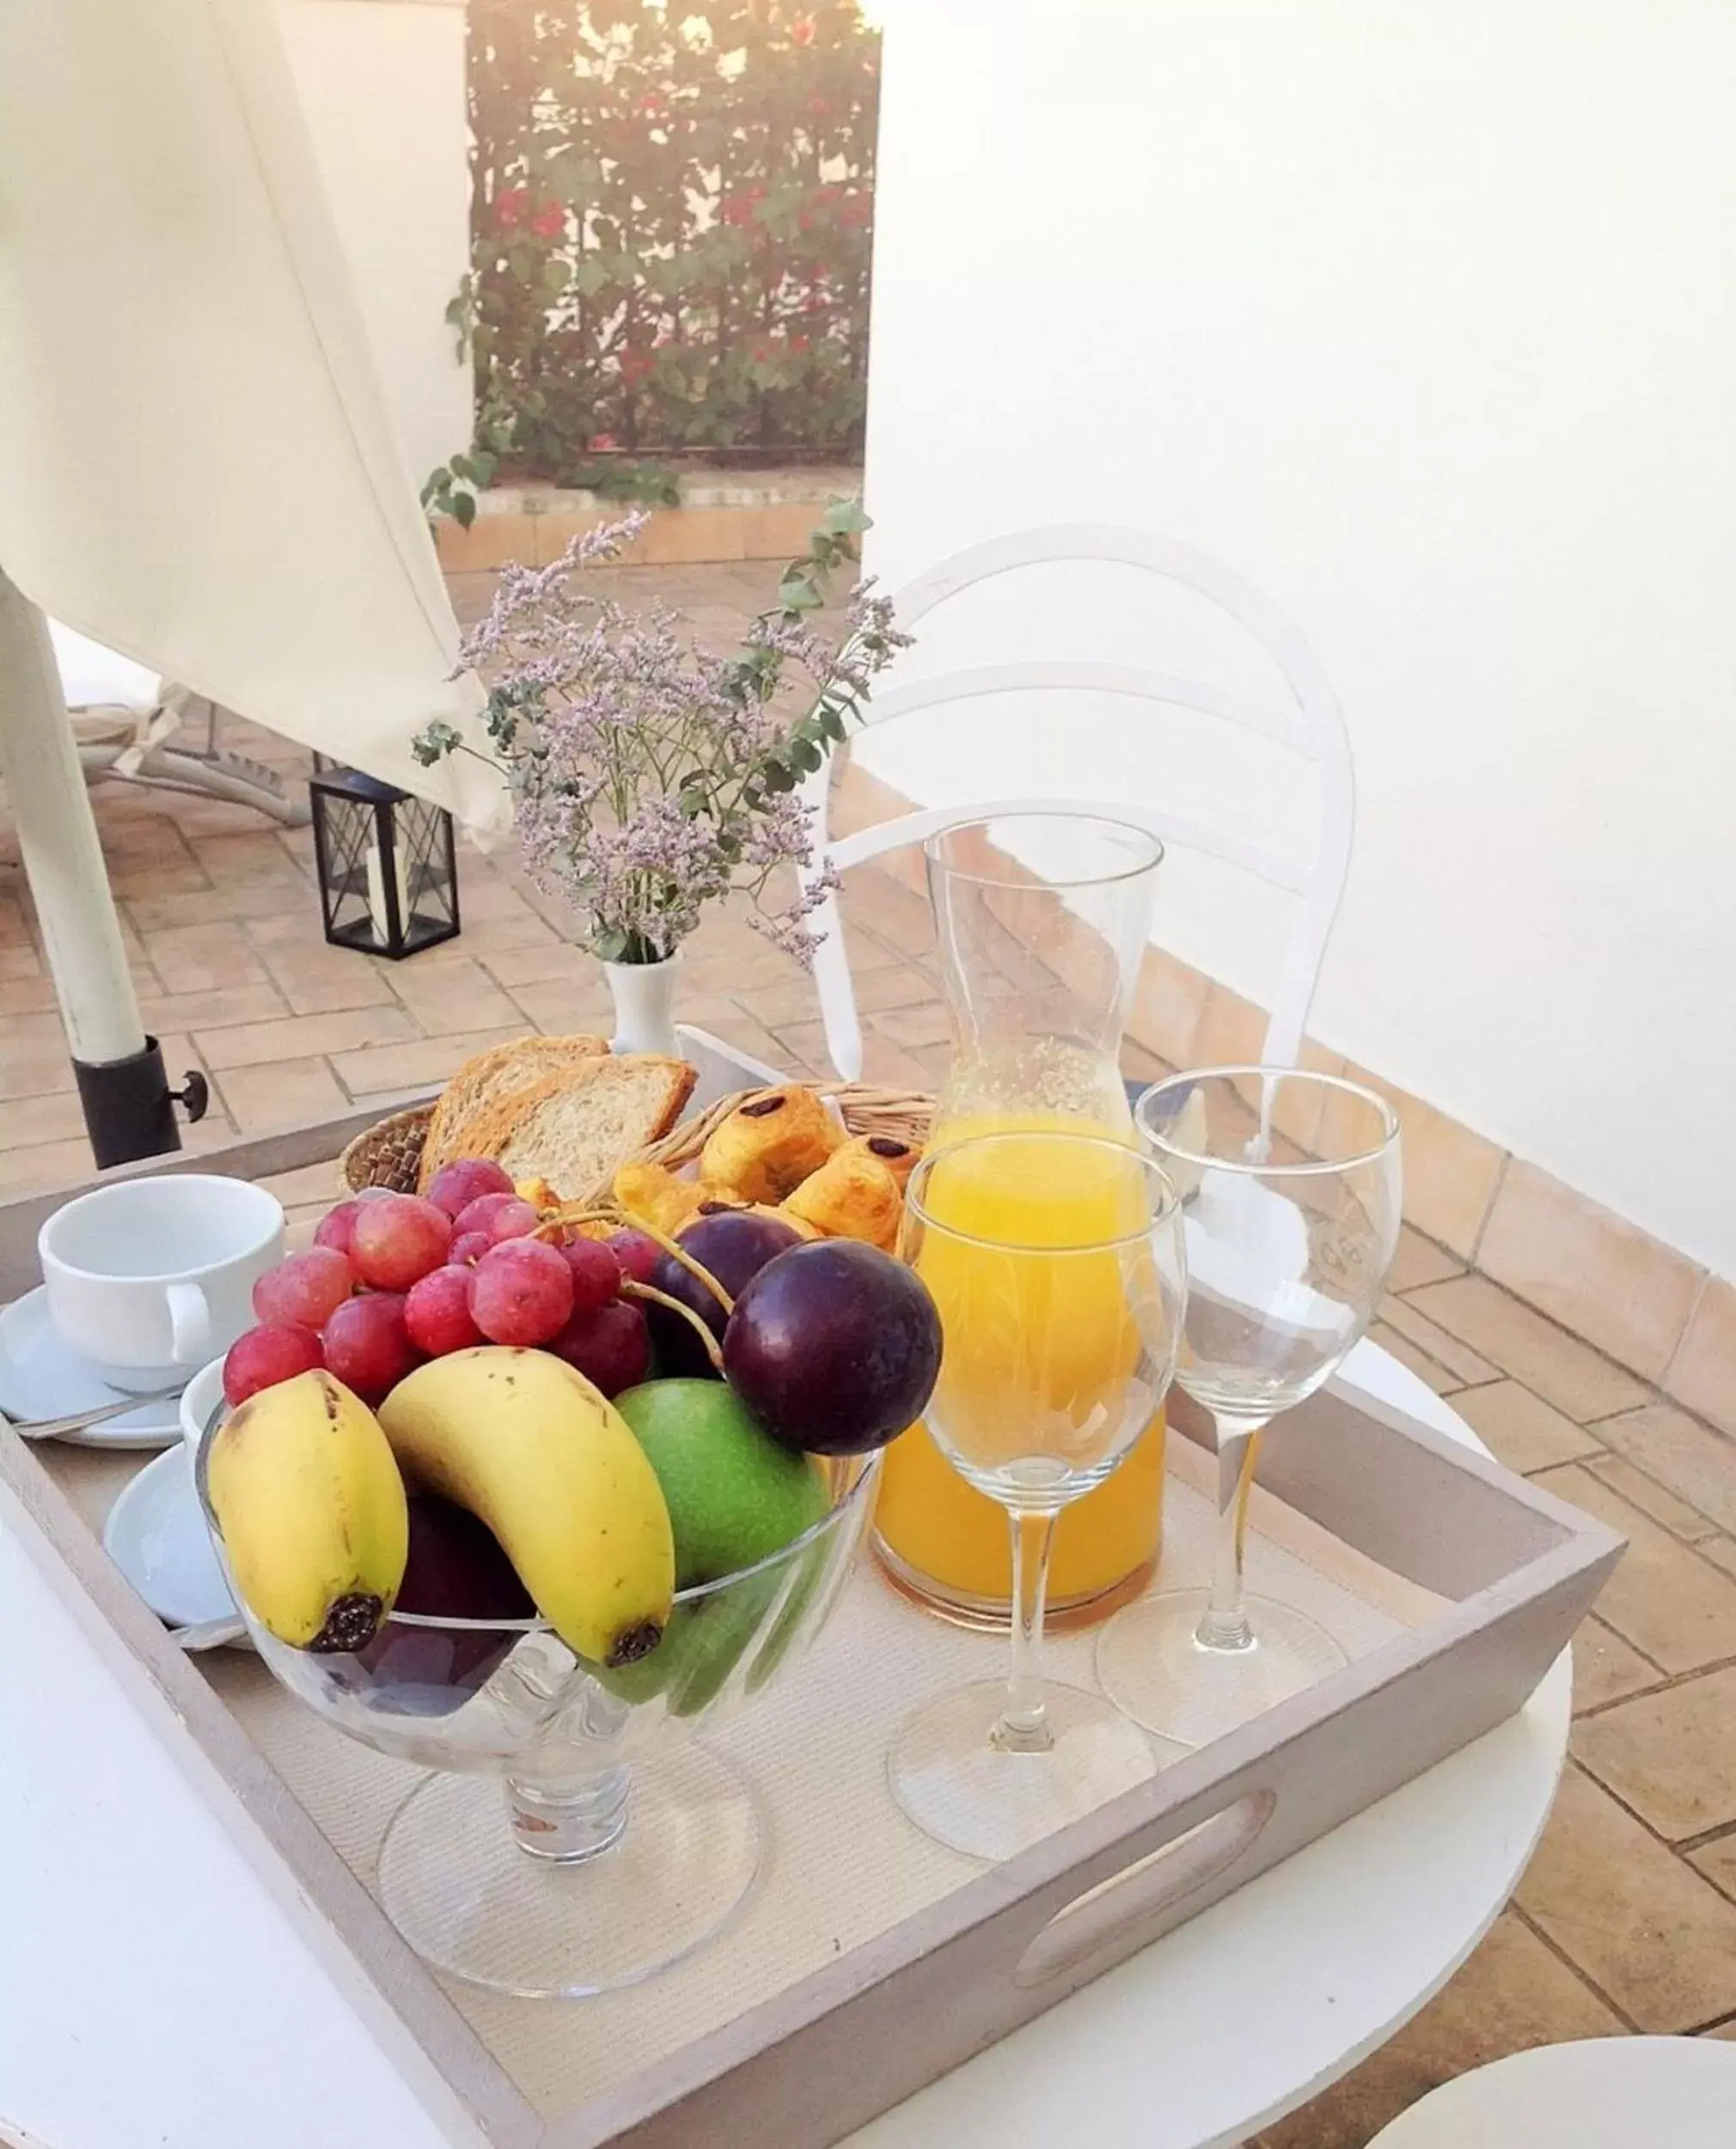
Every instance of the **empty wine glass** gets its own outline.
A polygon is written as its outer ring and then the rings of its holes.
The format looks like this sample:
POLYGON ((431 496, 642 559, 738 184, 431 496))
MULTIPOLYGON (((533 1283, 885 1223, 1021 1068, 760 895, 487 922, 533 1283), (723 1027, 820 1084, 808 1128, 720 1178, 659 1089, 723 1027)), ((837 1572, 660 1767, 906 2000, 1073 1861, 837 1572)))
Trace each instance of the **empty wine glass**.
POLYGON ((969 1484, 1005 1509, 1011 1526, 1014 1597, 1011 1678, 944 1693, 907 1721, 889 1758, 891 1789, 904 1811, 931 1837, 973 1856, 1003 1859, 1147 1778, 1157 1765, 1153 1744, 1098 1695, 1042 1681, 1040 1661, 1049 1552, 1061 1510, 1106 1480, 1151 1422, 1173 1371, 1184 1290, 1177 1197, 1160 1168, 1126 1142, 1093 1135, 1021 1130, 979 1136, 929 1152, 908 1182, 903 1252, 935 1298, 944 1332, 943 1364, 925 1420, 943 1454, 969 1484))
POLYGON ((1217 1447, 1219 1535, 1211 1587, 1159 1592, 1117 1615, 1100 1637, 1097 1668, 1105 1692, 1139 1724, 1192 1746, 1219 1736, 1347 1662, 1345 1652, 1318 1623, 1288 1604, 1245 1593, 1243 1571, 1247 1509, 1262 1428, 1321 1387, 1365 1332, 1379 1302, 1398 1235, 1401 1191, 1398 1124, 1390 1105, 1370 1091, 1341 1078, 1287 1068, 1237 1066, 1176 1076, 1147 1090, 1135 1111, 1138 1125, 1182 1197, 1189 1295, 1176 1381, 1212 1415, 1217 1447))

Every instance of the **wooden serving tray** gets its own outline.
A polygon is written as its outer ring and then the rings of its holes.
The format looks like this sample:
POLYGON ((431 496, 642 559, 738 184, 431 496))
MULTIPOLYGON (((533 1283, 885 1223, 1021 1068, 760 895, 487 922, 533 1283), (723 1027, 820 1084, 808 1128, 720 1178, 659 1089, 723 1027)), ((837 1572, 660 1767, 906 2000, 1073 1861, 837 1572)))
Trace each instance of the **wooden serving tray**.
MULTIPOLYGON (((897 1813, 884 1784, 884 1752, 903 1714, 925 1693, 1001 1668, 1005 1642, 952 1629, 915 1611, 865 1565, 810 1657, 714 1738, 757 1782, 766 1809, 770 1855, 743 1914, 710 1947, 645 1987, 579 2004, 512 2002, 436 1980, 399 1939, 368 1892, 370 1862, 388 1816, 417 1772, 353 1744, 305 1711, 242 1651, 190 1658, 175 1649, 103 1554, 94 1532, 140 1457, 27 1444, 0 1430, 0 1482, 21 1501, 33 1546, 111 1627, 135 1679, 159 1688, 211 1763, 210 1794, 286 1884, 303 1895, 487 2138, 510 2149, 663 2149, 759 2140, 782 2149, 822 2149, 1482 1733, 1521 1706, 1589 1607, 1622 1548, 1605 1528, 1401 1413, 1329 1388, 1274 1429, 1251 1511, 1251 1577, 1324 1617, 1354 1654, 1350 1666, 1002 1866, 987 1870, 927 1841, 897 1813)), ((1201 1579, 1210 1552, 1209 1463, 1187 1405, 1174 1403, 1164 1582, 1201 1579)), ((303 1197, 367 1115, 163 1165, 272 1179, 303 1197)), ((36 1228, 63 1194, 0 1208, 0 1296, 33 1285, 36 1228)), ((1054 1640, 1054 1675, 1090 1685, 1092 1635, 1054 1640)))

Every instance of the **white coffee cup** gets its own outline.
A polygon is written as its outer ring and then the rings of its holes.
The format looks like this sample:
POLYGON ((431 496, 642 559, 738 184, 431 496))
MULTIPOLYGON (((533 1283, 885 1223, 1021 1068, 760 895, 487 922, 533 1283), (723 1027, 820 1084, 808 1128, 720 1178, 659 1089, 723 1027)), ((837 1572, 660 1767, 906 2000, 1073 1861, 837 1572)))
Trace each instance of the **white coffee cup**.
POLYGON ((250 1295, 254 1282, 284 1257, 285 1215, 277 1197, 248 1182, 217 1175, 167 1174, 124 1181, 79 1197, 51 1215, 39 1234, 39 1249, 51 1320, 61 1339, 117 1387, 134 1393, 169 1387, 228 1348, 254 1320, 250 1295))

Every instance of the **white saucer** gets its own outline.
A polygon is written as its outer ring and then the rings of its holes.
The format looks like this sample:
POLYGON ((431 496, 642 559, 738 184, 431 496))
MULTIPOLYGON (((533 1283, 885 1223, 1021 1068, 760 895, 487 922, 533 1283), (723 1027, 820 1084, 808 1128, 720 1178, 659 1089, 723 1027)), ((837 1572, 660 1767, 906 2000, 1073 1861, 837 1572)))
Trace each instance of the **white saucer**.
MULTIPOLYGON (((113 1388, 83 1359, 61 1340, 48 1317, 46 1290, 40 1287, 0 1310, 0 1412, 16 1422, 54 1418, 121 1399, 122 1391, 113 1388)), ((130 1449, 162 1448, 180 1437, 177 1398, 171 1396, 149 1402, 97 1426, 63 1437, 91 1447, 130 1449)))
POLYGON ((234 1615, 235 1603, 214 1550, 194 1491, 188 1449, 180 1446, 145 1466, 126 1485, 111 1509, 102 1534, 105 1550, 147 1605, 171 1625, 179 1626, 234 1615))

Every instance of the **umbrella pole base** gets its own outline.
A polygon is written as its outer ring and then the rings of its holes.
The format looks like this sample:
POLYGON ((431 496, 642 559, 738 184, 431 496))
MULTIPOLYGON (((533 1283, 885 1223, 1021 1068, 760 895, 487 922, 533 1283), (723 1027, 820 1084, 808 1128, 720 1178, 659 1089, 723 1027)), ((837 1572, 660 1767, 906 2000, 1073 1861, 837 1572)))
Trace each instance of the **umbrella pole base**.
POLYGON ((174 1110, 176 1093, 170 1091, 157 1038, 147 1036, 144 1050, 118 1061, 98 1064, 72 1061, 81 1104, 97 1166, 102 1168, 179 1150, 181 1144, 174 1110))

